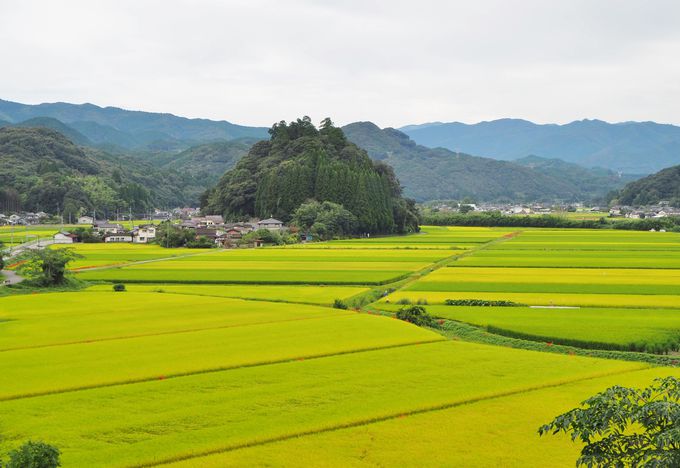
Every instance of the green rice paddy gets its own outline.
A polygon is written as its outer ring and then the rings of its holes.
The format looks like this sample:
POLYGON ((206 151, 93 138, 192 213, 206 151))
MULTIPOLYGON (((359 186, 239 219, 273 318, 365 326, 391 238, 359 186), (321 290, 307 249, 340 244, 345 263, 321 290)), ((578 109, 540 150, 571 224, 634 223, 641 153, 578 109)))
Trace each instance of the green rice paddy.
POLYGON ((0 296, 0 363, 3 379, 0 389, 0 457, 27 440, 45 440, 61 449, 63 466, 154 466, 165 462, 180 467, 256 466, 572 466, 581 446, 565 437, 538 438, 537 427, 596 392, 614 384, 647 386, 655 376, 680 375, 680 370, 636 362, 532 351, 448 339, 440 333, 370 312, 375 308, 397 311, 399 300, 421 301, 433 315, 531 341, 552 340, 582 347, 660 346, 680 339, 680 235, 675 233, 563 230, 424 227, 422 233, 404 237, 380 237, 261 249, 194 251, 147 245, 76 245, 83 258, 71 266, 79 279, 101 282, 77 292, 0 296), (532 305, 569 305, 575 309, 512 307, 456 307, 442 305, 447 298, 506 300, 532 305), (333 301, 362 298, 379 299, 363 310, 331 308, 333 301), (125 282, 127 292, 112 292, 111 282, 125 282))

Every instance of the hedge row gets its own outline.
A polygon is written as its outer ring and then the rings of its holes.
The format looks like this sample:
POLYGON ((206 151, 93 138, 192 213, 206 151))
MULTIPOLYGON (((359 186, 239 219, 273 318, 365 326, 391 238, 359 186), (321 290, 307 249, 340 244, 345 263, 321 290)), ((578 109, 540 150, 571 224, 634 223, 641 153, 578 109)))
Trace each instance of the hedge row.
POLYGON ((637 352, 593 349, 584 349, 577 347, 563 345, 548 341, 543 343, 498 335, 490 333, 484 329, 471 325, 448 320, 440 322, 440 327, 437 331, 451 338, 456 338, 468 341, 527 350, 594 357, 599 358, 643 362, 657 365, 676 366, 680 365, 680 360, 670 356, 637 352))
POLYGON ((526 304, 516 303, 511 301, 503 300, 494 300, 468 299, 447 299, 444 301, 445 305, 454 306, 464 306, 487 307, 513 307, 526 306, 526 304))
POLYGON ((552 343, 581 348, 602 350, 640 352, 656 354, 667 354, 673 351, 679 351, 680 343, 671 341, 664 343, 636 343, 620 344, 581 340, 568 338, 562 338, 529 334, 487 325, 486 330, 490 333, 518 339, 548 343, 552 343))
POLYGON ((648 219, 634 219, 614 221, 604 217, 597 220, 579 220, 553 215, 529 216, 504 215, 499 212, 483 212, 481 213, 469 213, 465 214, 457 213, 437 213, 424 216, 421 224, 428 225, 451 226, 514 227, 566 228, 593 229, 611 229, 647 231, 653 229, 680 230, 680 217, 672 217, 648 219))

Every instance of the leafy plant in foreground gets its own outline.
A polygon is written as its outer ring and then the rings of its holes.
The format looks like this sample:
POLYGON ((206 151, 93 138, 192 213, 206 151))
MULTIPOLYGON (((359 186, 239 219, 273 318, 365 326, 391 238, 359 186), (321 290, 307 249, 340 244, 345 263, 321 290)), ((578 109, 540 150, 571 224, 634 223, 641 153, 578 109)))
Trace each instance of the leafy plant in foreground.
POLYGON ((60 459, 60 451, 55 447, 43 442, 28 441, 19 448, 14 450, 9 453, 9 462, 3 467, 8 468, 55 468, 61 466, 60 459))
POLYGON ((557 417, 551 423, 539 427, 539 435, 563 432, 571 434, 572 440, 579 440, 586 444, 576 462, 577 466, 597 467, 603 466, 663 467, 680 465, 680 380, 672 376, 661 379, 656 379, 654 384, 644 389, 639 389, 614 386, 588 399, 581 404, 585 407, 573 409, 557 417))

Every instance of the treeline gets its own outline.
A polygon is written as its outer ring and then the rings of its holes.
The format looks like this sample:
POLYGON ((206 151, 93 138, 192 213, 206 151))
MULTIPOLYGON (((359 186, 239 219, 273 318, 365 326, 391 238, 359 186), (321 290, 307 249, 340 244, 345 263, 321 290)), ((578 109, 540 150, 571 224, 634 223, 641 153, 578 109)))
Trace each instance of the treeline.
POLYGON ((481 213, 469 213, 465 214, 455 213, 446 214, 442 213, 431 214, 423 216, 422 224, 426 225, 447 226, 509 227, 560 228, 601 229, 638 230, 644 231, 653 229, 657 230, 680 231, 680 218, 675 217, 616 220, 604 217, 597 220, 578 220, 552 215, 528 216, 504 215, 499 212, 483 212, 481 213))

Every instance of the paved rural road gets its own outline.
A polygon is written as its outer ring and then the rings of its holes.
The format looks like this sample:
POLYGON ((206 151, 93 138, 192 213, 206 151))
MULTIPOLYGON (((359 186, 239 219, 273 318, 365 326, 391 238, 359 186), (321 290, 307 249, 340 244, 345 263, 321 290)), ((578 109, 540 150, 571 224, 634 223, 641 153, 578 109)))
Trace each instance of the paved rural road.
POLYGON ((9 285, 17 284, 23 281, 24 278, 16 274, 16 272, 9 270, 3 270, 0 274, 0 284, 9 285))

